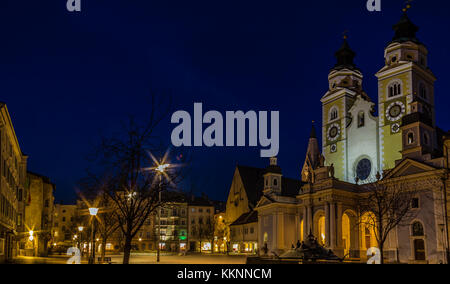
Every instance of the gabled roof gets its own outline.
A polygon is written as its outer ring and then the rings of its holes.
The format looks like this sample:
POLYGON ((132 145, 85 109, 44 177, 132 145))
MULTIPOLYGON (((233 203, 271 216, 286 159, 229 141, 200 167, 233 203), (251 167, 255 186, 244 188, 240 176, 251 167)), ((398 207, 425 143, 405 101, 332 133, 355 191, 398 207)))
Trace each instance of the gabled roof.
POLYGON ((258 212, 253 210, 252 211, 242 214, 239 218, 230 225, 231 226, 241 225, 246 224, 258 222, 258 212))
MULTIPOLYGON (((254 208, 263 195, 264 183, 264 179, 263 175, 266 173, 266 169, 257 168, 253 167, 242 166, 238 165, 237 168, 241 177, 244 186, 251 208, 254 208)), ((303 183, 299 180, 283 177, 282 178, 282 189, 281 196, 296 196, 298 193, 303 183)))
POLYGON ((412 175, 429 171, 433 171, 437 169, 437 168, 419 161, 410 158, 406 158, 400 162, 397 166, 392 169, 386 174, 384 178, 386 179, 404 176, 412 175))
POLYGON ((248 200, 251 207, 255 206, 261 197, 264 185, 264 180, 263 176, 265 172, 265 169, 256 168, 254 167, 242 166, 238 165, 237 168, 238 170, 247 195, 248 200))

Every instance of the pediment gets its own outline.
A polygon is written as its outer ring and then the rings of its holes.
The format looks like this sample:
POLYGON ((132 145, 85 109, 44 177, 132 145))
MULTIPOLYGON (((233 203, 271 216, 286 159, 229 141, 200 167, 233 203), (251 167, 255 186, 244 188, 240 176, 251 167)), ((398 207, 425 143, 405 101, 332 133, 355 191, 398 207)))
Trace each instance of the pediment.
POLYGON ((265 206, 266 205, 272 204, 273 202, 274 201, 265 196, 263 196, 259 201, 256 206, 256 208, 265 206))
POLYGON ((431 171, 436 170, 436 168, 430 165, 417 161, 410 159, 406 159, 401 162, 384 177, 387 178, 392 178, 406 176, 423 173, 431 171))

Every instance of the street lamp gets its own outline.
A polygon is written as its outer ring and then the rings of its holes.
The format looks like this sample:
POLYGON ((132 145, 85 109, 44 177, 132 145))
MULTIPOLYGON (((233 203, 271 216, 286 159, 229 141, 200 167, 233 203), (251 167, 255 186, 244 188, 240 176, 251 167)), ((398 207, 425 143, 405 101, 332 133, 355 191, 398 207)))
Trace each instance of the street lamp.
POLYGON ((91 255, 89 260, 89 264, 94 264, 95 262, 95 251, 94 247, 95 245, 94 232, 94 228, 95 216, 97 215, 99 208, 96 208, 92 207, 94 208, 89 208, 89 212, 92 217, 93 217, 91 225, 91 255))
POLYGON ((83 254, 83 251, 81 246, 82 244, 82 233, 84 229, 84 227, 82 226, 78 226, 78 229, 80 236, 78 243, 79 243, 79 247, 81 255, 83 254))
POLYGON ((161 224, 161 194, 162 180, 162 176, 164 173, 166 169, 170 167, 170 164, 159 164, 155 169, 158 173, 159 171, 159 199, 158 218, 158 224, 157 251, 157 262, 160 262, 160 248, 161 232, 160 228, 161 224))

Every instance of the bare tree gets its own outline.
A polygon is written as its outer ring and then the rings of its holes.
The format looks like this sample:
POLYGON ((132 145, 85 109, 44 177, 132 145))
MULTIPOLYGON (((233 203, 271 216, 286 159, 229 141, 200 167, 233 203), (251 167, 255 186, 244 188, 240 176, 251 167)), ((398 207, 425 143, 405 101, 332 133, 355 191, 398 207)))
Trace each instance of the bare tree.
POLYGON ((149 111, 149 122, 140 125, 135 119, 130 118, 128 123, 121 132, 108 138, 103 137, 100 145, 97 149, 94 161, 98 162, 97 169, 100 165, 100 174, 89 173, 89 178, 94 180, 101 181, 102 194, 107 195, 114 209, 111 213, 117 221, 124 236, 124 252, 123 263, 128 265, 132 246, 132 241, 150 215, 160 206, 159 195, 162 191, 175 188, 181 176, 179 168, 166 171, 158 166, 168 162, 167 152, 163 159, 155 159, 151 153, 161 151, 160 139, 157 135, 156 128, 167 115, 170 110, 169 106, 164 107, 163 103, 158 100, 156 96, 152 96, 152 100, 149 111))
POLYGON ((98 231, 100 236, 102 240, 101 247, 101 263, 103 263, 105 259, 107 241, 119 228, 120 225, 115 212, 115 207, 109 196, 105 194, 100 194, 100 202, 99 207, 102 208, 99 215, 98 221, 98 231))
POLYGON ((214 239, 215 227, 214 223, 215 223, 214 219, 208 216, 205 220, 201 219, 194 227, 193 225, 193 235, 196 239, 200 240, 200 244, 203 241, 209 241, 211 244, 211 250, 213 250, 214 246, 214 239))
POLYGON ((379 180, 379 181, 363 185, 361 195, 357 201, 358 212, 360 216, 364 216, 367 218, 361 218, 359 223, 372 230, 375 236, 381 256, 381 263, 384 264, 384 246, 388 236, 391 231, 398 226, 402 226, 404 221, 408 221, 415 217, 418 211, 411 210, 413 199, 417 197, 417 191, 415 185, 404 181, 400 181, 392 182, 388 180, 379 180))

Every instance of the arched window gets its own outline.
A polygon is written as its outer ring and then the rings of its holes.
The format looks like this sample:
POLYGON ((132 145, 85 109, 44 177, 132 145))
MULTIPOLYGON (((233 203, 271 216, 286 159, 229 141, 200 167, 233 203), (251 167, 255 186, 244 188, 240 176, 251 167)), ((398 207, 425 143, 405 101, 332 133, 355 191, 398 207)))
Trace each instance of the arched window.
POLYGON ((425 145, 429 145, 429 137, 428 133, 424 133, 424 143, 425 145))
POLYGON ((420 83, 419 86, 419 94, 421 98, 426 100, 428 98, 427 95, 427 90, 424 83, 420 83))
POLYGON ((330 112, 330 115, 329 120, 332 121, 337 119, 338 117, 338 109, 337 107, 333 107, 330 112))
POLYGON ((273 181, 273 185, 276 186, 278 185, 278 180, 275 178, 273 181))
POLYGON ((410 226, 412 226, 411 229, 412 236, 417 237, 425 236, 424 235, 424 230, 423 226, 420 222, 416 221, 410 226))
POLYGON ((414 142, 414 135, 411 131, 409 134, 408 132, 407 141, 408 139, 408 144, 413 144, 414 142))
POLYGON ((365 115, 363 111, 361 111, 360 113, 359 111, 358 118, 358 128, 363 127, 364 127, 365 123, 365 115))
POLYGON ((390 84, 388 88, 388 97, 394 97, 402 94, 402 88, 400 83, 398 82, 394 82, 390 84))

